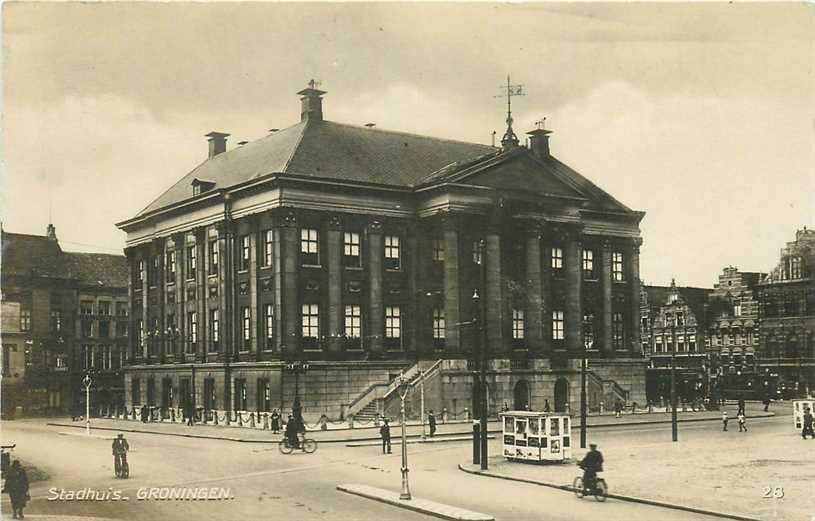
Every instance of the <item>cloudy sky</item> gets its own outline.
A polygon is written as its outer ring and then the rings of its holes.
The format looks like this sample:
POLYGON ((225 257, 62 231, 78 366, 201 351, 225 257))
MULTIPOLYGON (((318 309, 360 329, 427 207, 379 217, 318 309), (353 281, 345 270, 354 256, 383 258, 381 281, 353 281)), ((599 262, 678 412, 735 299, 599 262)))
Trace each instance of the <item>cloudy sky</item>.
POLYGON ((3 140, 0 202, 4 230, 43 234, 50 214, 64 249, 118 252, 125 238, 112 224, 132 216, 205 157, 207 131, 231 132, 231 143, 254 139, 299 121, 298 92, 311 77, 322 81, 326 119, 485 143, 493 130, 503 132, 504 106, 494 95, 508 73, 529 93, 515 101, 516 131, 527 131, 544 115, 553 134, 552 152, 632 208, 648 212, 642 223, 641 275, 647 283, 711 286, 725 265, 766 272, 777 262, 779 250, 802 226, 815 227, 815 6, 800 4, 563 4, 527 5, 289 4, 3 3, 3 140))

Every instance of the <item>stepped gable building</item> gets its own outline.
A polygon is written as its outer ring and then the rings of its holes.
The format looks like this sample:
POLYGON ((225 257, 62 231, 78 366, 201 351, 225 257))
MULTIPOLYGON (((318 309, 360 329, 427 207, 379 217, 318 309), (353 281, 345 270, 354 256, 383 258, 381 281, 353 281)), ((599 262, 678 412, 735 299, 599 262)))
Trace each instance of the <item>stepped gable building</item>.
POLYGON ((657 404, 670 401, 670 373, 672 353, 676 364, 676 387, 678 399, 688 402, 716 392, 717 382, 714 377, 710 381, 705 347, 707 343, 706 333, 709 325, 708 300, 712 290, 706 288, 678 287, 673 279, 670 286, 643 286, 641 301, 641 335, 643 351, 650 360, 647 372, 647 387, 648 401, 657 404))
POLYGON ((475 295, 486 309, 485 342, 489 353, 488 392, 491 411, 505 403, 541 409, 546 398, 561 409, 578 406, 580 358, 591 357, 591 376, 596 385, 625 398, 644 400, 644 362, 639 345, 639 223, 644 213, 631 210, 550 154, 548 130, 529 131, 529 147, 522 146, 509 125, 501 148, 331 122, 323 118, 323 92, 311 86, 301 91, 301 120, 298 124, 227 151, 227 133, 208 133, 209 157, 135 216, 117 225, 128 234, 126 253, 130 267, 131 341, 125 379, 128 404, 203 409, 207 411, 261 413, 276 408, 287 409, 297 395, 310 422, 324 414, 335 419, 387 411, 395 396, 393 379, 403 371, 413 387, 423 382, 427 408, 447 408, 451 417, 472 409, 475 295))
POLYGON ((815 379, 815 340, 812 335, 815 330, 815 230, 804 228, 796 232, 795 240, 789 243, 781 250, 779 262, 773 270, 765 276, 758 286, 759 313, 761 338, 760 343, 759 371, 763 374, 777 377, 779 386, 789 388, 796 394, 810 393, 815 379))
POLYGON ((84 389, 80 389, 80 381, 89 372, 93 380, 92 403, 97 414, 99 406, 123 404, 121 364, 127 345, 126 319, 119 322, 124 325, 116 328, 105 310, 118 309, 127 316, 127 264, 124 256, 66 252, 60 248, 54 225, 48 225, 46 236, 2 232, 2 300, 3 312, 2 345, 3 350, 2 409, 4 416, 67 413, 80 407, 84 411, 84 389))

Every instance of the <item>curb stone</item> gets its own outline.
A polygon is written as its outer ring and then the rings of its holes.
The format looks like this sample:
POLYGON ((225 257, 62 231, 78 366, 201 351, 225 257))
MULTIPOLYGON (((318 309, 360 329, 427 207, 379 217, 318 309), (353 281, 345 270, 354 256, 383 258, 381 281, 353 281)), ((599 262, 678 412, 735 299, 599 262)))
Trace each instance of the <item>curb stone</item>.
MULTIPOLYGON (((736 514, 732 514, 719 512, 696 507, 631 496, 609 493, 607 497, 619 500, 689 512, 741 521, 763 521, 761 519, 736 514)), ((525 478, 521 478, 487 471, 475 470, 467 468, 464 464, 459 464, 458 469, 466 473, 481 476, 519 482, 558 489, 570 492, 574 492, 574 488, 570 485, 563 485, 525 478)))
POLYGON ((456 521, 495 521, 493 516, 431 501, 415 498, 404 500, 399 499, 399 493, 375 487, 358 484, 340 484, 335 488, 339 491, 377 501, 401 508, 445 519, 456 521))

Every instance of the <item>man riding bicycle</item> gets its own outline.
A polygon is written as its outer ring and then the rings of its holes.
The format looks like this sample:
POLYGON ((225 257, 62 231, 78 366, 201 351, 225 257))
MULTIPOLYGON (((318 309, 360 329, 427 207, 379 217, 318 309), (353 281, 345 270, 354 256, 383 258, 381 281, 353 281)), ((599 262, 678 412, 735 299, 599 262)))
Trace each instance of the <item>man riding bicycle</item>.
POLYGON ((120 433, 113 442, 112 447, 112 451, 114 458, 115 473, 116 477, 122 477, 122 470, 127 464, 127 459, 126 455, 129 449, 129 444, 124 438, 123 434, 120 433))
POLYGON ((295 449, 300 448, 299 436, 299 427, 296 420, 294 419, 293 415, 289 414, 285 429, 285 435, 288 440, 290 446, 295 449))
POLYGON ((588 494, 594 491, 597 477, 597 473, 603 471, 603 457, 601 452, 597 450, 597 445, 592 443, 590 446, 590 450, 578 464, 584 471, 583 480, 584 493, 588 494))

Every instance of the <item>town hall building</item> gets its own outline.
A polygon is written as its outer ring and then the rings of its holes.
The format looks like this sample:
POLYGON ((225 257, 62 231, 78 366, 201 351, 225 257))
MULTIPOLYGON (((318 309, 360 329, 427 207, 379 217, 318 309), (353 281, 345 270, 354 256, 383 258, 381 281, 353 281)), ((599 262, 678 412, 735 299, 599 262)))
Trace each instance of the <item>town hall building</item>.
POLYGON ((204 415, 288 410, 297 396, 306 419, 362 417, 391 409, 397 375, 403 374, 413 390, 422 385, 427 408, 461 418, 473 409, 476 345, 486 346, 489 359, 486 391, 491 413, 504 407, 542 409, 547 399, 556 410, 579 410, 581 360, 588 357, 590 406, 618 399, 645 404, 645 366, 640 337, 639 224, 645 213, 632 210, 551 155, 548 129, 532 129, 525 147, 513 132, 511 116, 499 147, 331 122, 323 118, 323 92, 312 84, 301 92, 301 122, 227 151, 227 133, 208 133, 209 157, 140 212, 117 226, 128 234, 126 252, 130 268, 130 344, 125 376, 127 407, 194 408, 204 415), (483 329, 474 325, 479 306, 484 309, 483 329))

